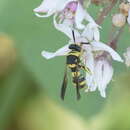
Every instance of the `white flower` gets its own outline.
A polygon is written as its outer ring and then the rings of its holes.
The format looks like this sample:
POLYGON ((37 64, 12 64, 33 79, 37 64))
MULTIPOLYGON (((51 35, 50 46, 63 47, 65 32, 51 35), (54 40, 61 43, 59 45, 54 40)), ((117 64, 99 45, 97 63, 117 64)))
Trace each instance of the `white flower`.
MULTIPOLYGON (((100 92, 102 97, 106 97, 105 90, 109 82, 111 81, 113 73, 113 69, 109 60, 108 57, 110 57, 114 60, 121 62, 123 62, 122 58, 119 55, 119 54, 110 47, 103 43, 99 42, 91 42, 91 43, 86 45, 85 43, 82 47, 82 48, 84 51, 83 55, 82 56, 83 63, 90 69, 91 73, 86 73, 86 81, 89 88, 85 91, 91 90, 89 91, 95 91, 98 87, 98 89, 100 92), (107 56, 105 55, 97 57, 95 57, 95 54, 99 54, 101 52, 107 54, 107 56)), ((70 43, 59 49, 55 52, 53 53, 45 51, 42 52, 42 56, 46 58, 46 59, 50 59, 55 57, 58 56, 64 56, 68 54, 71 50, 67 47, 71 44, 70 43)), ((81 38, 80 40, 82 40, 81 38)))
POLYGON ((93 41, 90 45, 84 45, 84 47, 83 47, 86 51, 84 53, 84 59, 86 63, 85 63, 87 67, 91 70, 92 74, 93 75, 87 74, 86 75, 86 80, 88 87, 89 88, 84 91, 88 92, 89 90, 91 91, 95 91, 98 87, 98 89, 100 92, 102 97, 105 97, 105 90, 112 77, 113 73, 113 69, 109 60, 108 57, 113 59, 114 60, 119 62, 123 62, 122 58, 119 55, 119 54, 110 47, 105 44, 101 42, 97 42, 93 41), (101 55, 104 54, 106 55, 101 55))
MULTIPOLYGON (((73 28, 82 29, 84 29, 86 25, 83 24, 83 22, 84 20, 89 22, 90 23, 91 23, 91 28, 89 24, 89 27, 87 28, 94 30, 94 36, 96 31, 97 33, 98 27, 98 26, 93 19, 88 13, 88 12, 84 10, 82 6, 78 1, 79 0, 44 0, 41 4, 40 6, 35 9, 34 10, 35 14, 39 17, 48 17, 54 14, 54 24, 57 29, 63 32, 68 35, 67 33, 71 33, 71 31, 68 32, 68 29, 66 33, 66 28, 71 28, 69 30, 73 28), (46 13, 42 15, 41 15, 38 13, 46 13), (73 26, 76 25, 75 27, 73 26)), ((95 40, 99 39, 100 38, 96 38, 95 40)))
POLYGON ((130 48, 129 46, 124 54, 125 62, 125 63, 127 66, 128 68, 130 65, 130 48))
MULTIPOLYGON (((95 88, 95 91, 97 87, 100 92, 101 96, 105 98, 106 96, 106 95, 105 91, 107 86, 111 80, 113 75, 113 69, 111 63, 107 58, 108 57, 102 56, 97 59, 95 59, 95 62, 94 75, 95 87, 94 85, 93 91, 95 88)), ((92 91, 92 88, 91 89, 92 91)))
POLYGON ((94 71, 92 76, 89 76, 85 79, 89 79, 87 78, 89 77, 93 78, 91 79, 91 83, 87 90, 86 91, 87 93, 90 89, 90 91, 96 91, 97 87, 100 92, 101 96, 105 98, 106 97, 106 93, 105 91, 107 87, 107 86, 111 80, 113 75, 113 69, 111 63, 107 58, 106 56, 99 56, 98 58, 94 60, 94 71))

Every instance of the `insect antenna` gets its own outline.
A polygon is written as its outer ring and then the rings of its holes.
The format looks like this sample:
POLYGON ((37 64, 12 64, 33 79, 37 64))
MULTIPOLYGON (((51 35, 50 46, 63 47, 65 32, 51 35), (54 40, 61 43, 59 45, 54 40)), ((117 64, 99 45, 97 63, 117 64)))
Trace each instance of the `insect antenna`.
POLYGON ((73 29, 72 32, 72 33, 74 44, 76 42, 75 38, 75 34, 73 29))
POLYGON ((63 81, 61 89, 61 99, 64 100, 66 90, 68 81, 67 76, 67 67, 66 67, 63 81))

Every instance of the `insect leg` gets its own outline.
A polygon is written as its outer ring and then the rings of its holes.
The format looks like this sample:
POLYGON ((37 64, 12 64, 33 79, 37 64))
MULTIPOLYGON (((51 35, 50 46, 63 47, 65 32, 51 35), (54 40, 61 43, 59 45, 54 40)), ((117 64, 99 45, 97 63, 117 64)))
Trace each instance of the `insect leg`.
POLYGON ((79 65, 80 68, 91 74, 91 72, 89 68, 82 65, 79 65))
POLYGON ((79 100, 81 96, 80 97, 79 86, 79 79, 78 72, 78 68, 76 68, 76 77, 75 75, 76 79, 76 88, 77 100, 79 100))

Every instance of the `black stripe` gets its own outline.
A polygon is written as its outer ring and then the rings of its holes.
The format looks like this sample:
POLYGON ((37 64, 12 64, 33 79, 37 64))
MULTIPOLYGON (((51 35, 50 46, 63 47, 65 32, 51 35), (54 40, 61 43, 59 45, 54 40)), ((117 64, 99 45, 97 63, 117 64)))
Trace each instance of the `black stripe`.
POLYGON ((91 44, 88 42, 81 42, 81 44, 91 44))

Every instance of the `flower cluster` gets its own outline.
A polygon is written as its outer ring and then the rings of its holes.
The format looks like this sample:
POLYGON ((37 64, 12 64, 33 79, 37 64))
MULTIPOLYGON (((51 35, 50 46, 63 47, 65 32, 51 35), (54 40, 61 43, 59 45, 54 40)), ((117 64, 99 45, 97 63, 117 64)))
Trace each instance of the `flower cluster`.
MULTIPOLYGON (((112 21, 114 26, 119 27, 120 27, 120 28, 125 26, 127 23, 129 27, 130 25, 130 0, 125 1, 127 2, 122 2, 119 6, 119 13, 115 14, 116 15, 113 15, 112 21)), ((130 48, 129 46, 126 50, 125 54, 124 52, 125 63, 128 68, 130 65, 130 48)))
POLYGON ((99 29, 101 28, 90 15, 83 7, 81 3, 77 0, 44 0, 40 5, 40 6, 34 9, 36 16, 41 17, 48 17, 53 15, 53 19, 54 27, 58 30, 62 32, 67 36, 69 37, 69 39, 68 44, 54 52, 55 53, 51 52, 43 51, 41 55, 47 59, 51 59, 57 56, 62 56, 66 55, 70 52, 69 45, 73 43, 79 43, 84 42, 89 43, 91 44, 85 44, 82 46, 83 52, 82 56, 82 60, 86 67, 90 69, 91 73, 86 73, 86 82, 88 86, 88 88, 84 91, 86 92, 90 91, 94 91, 97 89, 99 90, 102 97, 106 97, 106 95, 105 91, 108 84, 111 81, 113 74, 112 59, 119 62, 123 62, 122 58, 119 55, 116 51, 109 46, 105 44, 100 41, 100 33, 99 29), (75 36, 75 40, 72 31, 73 30, 75 36))
POLYGON ((114 15, 112 20, 114 25, 118 27, 120 27, 124 26, 127 22, 130 26, 130 0, 126 1, 128 2, 122 2, 119 6, 119 13, 118 13, 114 15))

